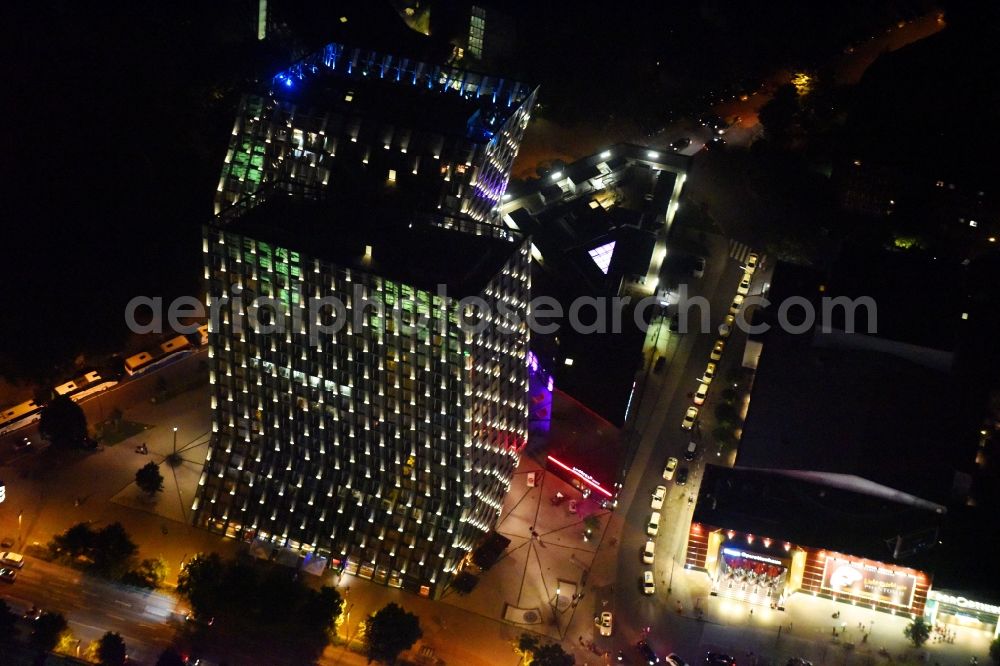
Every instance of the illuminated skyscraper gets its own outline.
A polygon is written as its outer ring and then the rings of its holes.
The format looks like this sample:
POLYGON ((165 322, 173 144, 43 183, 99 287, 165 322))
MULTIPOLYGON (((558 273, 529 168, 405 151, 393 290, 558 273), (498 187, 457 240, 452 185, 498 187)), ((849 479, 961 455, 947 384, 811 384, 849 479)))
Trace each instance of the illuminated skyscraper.
POLYGON ((209 305, 217 314, 210 326, 209 360, 213 416, 212 439, 194 507, 196 524, 256 544, 256 548, 283 547, 389 585, 435 596, 464 557, 495 524, 527 433, 527 304, 530 293, 530 242, 499 227, 498 207, 535 93, 517 83, 331 45, 275 77, 267 94, 247 96, 242 103, 217 194, 219 213, 204 231, 203 246, 209 305), (493 313, 476 326, 469 316, 479 312, 493 313), (459 299, 480 298, 475 307, 459 299))

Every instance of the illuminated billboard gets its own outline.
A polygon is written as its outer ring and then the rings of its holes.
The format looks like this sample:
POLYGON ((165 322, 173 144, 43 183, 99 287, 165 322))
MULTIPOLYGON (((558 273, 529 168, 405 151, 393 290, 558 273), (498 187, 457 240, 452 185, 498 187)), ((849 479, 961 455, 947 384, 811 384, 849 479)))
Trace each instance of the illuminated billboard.
POLYGON ((872 561, 852 559, 836 556, 828 556, 825 561, 822 582, 822 588, 835 594, 843 594, 875 602, 879 602, 909 609, 912 604, 916 586, 916 576, 905 570, 894 569, 872 561))

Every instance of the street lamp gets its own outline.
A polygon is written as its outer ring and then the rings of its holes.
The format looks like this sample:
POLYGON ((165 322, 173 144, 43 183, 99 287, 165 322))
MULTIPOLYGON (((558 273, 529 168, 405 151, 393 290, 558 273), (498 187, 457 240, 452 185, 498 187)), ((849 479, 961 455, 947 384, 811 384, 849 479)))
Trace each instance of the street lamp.
POLYGON ((177 450, 177 437, 178 427, 173 427, 173 453, 176 454, 177 450))

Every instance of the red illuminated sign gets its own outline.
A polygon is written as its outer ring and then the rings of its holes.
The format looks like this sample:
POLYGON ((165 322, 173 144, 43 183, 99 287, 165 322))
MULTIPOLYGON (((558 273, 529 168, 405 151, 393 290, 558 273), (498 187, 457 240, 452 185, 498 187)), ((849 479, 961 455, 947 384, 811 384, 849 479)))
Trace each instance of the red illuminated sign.
POLYGON ((550 455, 549 454, 548 460, 576 476, 593 488, 610 498, 612 498, 613 494, 604 488, 589 475, 578 468, 568 466, 550 455))

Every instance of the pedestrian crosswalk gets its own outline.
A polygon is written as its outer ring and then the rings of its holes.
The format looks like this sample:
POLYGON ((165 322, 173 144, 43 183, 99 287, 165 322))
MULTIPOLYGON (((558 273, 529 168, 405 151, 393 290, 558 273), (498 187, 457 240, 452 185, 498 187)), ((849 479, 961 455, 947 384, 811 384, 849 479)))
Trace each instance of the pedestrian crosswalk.
MULTIPOLYGON (((730 249, 729 256, 741 264, 745 264, 749 255, 754 251, 752 247, 744 243, 731 239, 729 241, 730 249)), ((766 255, 762 254, 758 252, 758 269, 763 269, 766 261, 766 255)))

